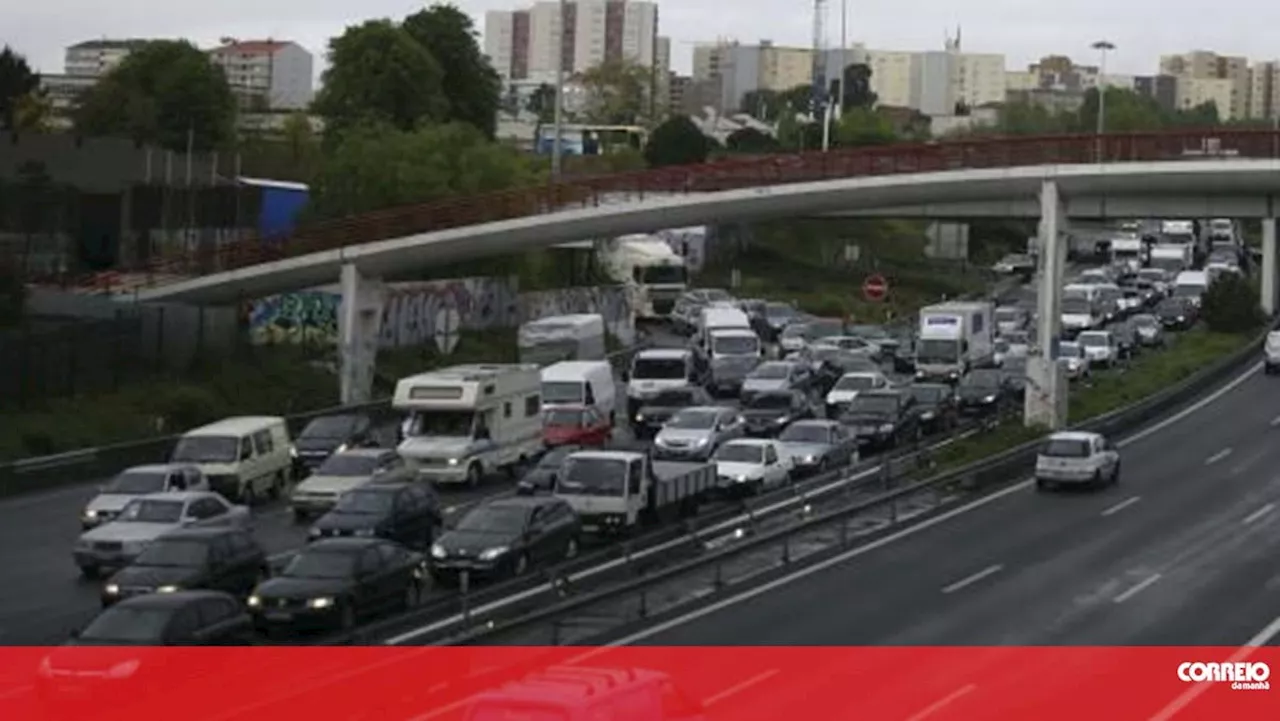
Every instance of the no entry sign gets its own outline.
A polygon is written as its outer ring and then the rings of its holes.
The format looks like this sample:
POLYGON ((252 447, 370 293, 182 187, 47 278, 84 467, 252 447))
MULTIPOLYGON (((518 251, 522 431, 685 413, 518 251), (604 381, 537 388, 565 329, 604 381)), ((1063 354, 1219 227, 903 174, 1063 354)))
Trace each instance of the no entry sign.
POLYGON ((889 289, 888 280, 881 275, 875 274, 865 279, 862 288, 864 296, 867 300, 874 301, 882 301, 888 293, 889 289))

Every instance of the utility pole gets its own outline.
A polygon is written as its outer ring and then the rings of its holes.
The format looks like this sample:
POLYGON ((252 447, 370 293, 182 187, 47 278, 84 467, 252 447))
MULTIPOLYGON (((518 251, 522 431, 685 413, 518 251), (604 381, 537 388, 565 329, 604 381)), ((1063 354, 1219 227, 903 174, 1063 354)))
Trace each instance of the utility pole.
POLYGON ((1104 152, 1105 116, 1107 87, 1106 80, 1106 60, 1108 52, 1115 49, 1116 45, 1106 40, 1099 40, 1091 45, 1092 49, 1098 50, 1100 54, 1100 63, 1097 84, 1098 102, 1096 124, 1097 145, 1096 158, 1097 162, 1101 163, 1105 161, 1104 152))
POLYGON ((564 63, 564 46, 567 35, 565 25, 565 21, 567 13, 567 0, 559 0, 559 30, 555 58, 555 68, 556 76, 553 130, 554 134, 552 146, 552 174, 553 180, 558 181, 561 176, 562 136, 564 77, 565 72, 564 63))

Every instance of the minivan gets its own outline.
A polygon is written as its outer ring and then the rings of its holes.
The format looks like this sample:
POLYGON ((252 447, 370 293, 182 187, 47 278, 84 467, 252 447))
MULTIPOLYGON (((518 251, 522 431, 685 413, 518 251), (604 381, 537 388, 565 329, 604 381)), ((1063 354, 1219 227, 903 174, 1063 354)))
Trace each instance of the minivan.
POLYGON ((270 416, 242 416, 229 418, 188 431, 180 437, 170 457, 170 462, 194 464, 199 467, 208 481, 210 489, 233 501, 250 505, 260 496, 279 497, 286 490, 292 475, 292 445, 285 418, 270 416))

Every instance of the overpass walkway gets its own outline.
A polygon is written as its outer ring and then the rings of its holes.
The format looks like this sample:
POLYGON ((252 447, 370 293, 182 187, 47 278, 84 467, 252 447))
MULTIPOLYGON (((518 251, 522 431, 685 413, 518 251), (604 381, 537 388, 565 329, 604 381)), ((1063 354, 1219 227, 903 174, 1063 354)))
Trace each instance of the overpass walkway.
MULTIPOLYGON (((707 163, 596 177, 386 209, 313 225, 281 240, 246 239, 160 259, 105 276, 109 280, 129 277, 130 290, 141 297, 169 295, 161 289, 195 278, 327 251, 354 250, 367 244, 497 223, 595 208, 623 209, 685 195, 789 185, 843 179, 918 174, 1036 166, 1061 166, 1160 161, 1244 158, 1280 158, 1280 131, 1213 129, 1128 134, 997 137, 734 158, 707 163)), ((101 274, 72 284, 105 291, 101 274)), ((502 248, 469 252, 472 257, 501 252, 502 248)))

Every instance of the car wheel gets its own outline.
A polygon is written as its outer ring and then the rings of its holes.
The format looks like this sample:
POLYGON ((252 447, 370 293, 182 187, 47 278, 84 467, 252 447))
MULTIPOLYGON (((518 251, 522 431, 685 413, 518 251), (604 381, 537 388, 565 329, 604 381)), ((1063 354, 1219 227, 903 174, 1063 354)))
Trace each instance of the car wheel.
POLYGON ((817 474, 820 475, 825 474, 829 470, 827 458, 824 458, 820 460, 816 469, 817 474))
POLYGON ((522 576, 528 571, 529 561, 527 554, 521 553, 516 558, 514 562, 512 571, 514 576, 522 576))
POLYGON ((478 462, 474 462, 468 467, 467 474, 467 478, 466 482, 469 487, 474 488, 479 487, 482 475, 482 470, 480 465, 478 462))
POLYGON ((1104 483, 1104 479, 1101 470, 1099 470, 1094 473, 1091 484, 1094 488, 1101 487, 1104 483))
POLYGON ((283 494, 286 483, 284 472, 282 471, 276 474, 273 479, 272 485, 269 491, 270 498, 275 499, 279 499, 283 494))
POLYGON ((411 610, 417 607, 421 599, 422 590, 418 579, 411 579, 406 587, 403 603, 404 610, 411 610))
POLYGON ((342 631, 350 631, 354 629, 356 625, 356 615, 354 605, 350 602, 343 600, 340 611, 339 625, 342 631))
POLYGON ((253 482, 246 482, 240 490, 240 502, 247 507, 253 507, 256 503, 256 491, 252 483, 253 482))
POLYGON ((300 509, 293 509, 292 514, 295 523, 300 524, 306 523, 310 517, 308 513, 300 509))
POLYGON ((1035 485, 1037 492, 1045 492, 1049 490, 1050 486, 1049 482, 1043 479, 1036 479, 1035 485))
POLYGON ((1121 469, 1121 465, 1118 460, 1113 468, 1110 479, 1110 483, 1113 485, 1117 485, 1120 479, 1121 469))
POLYGON ((567 541, 564 553, 564 559, 573 559, 578 555, 579 547, 579 543, 577 537, 572 537, 567 541))

